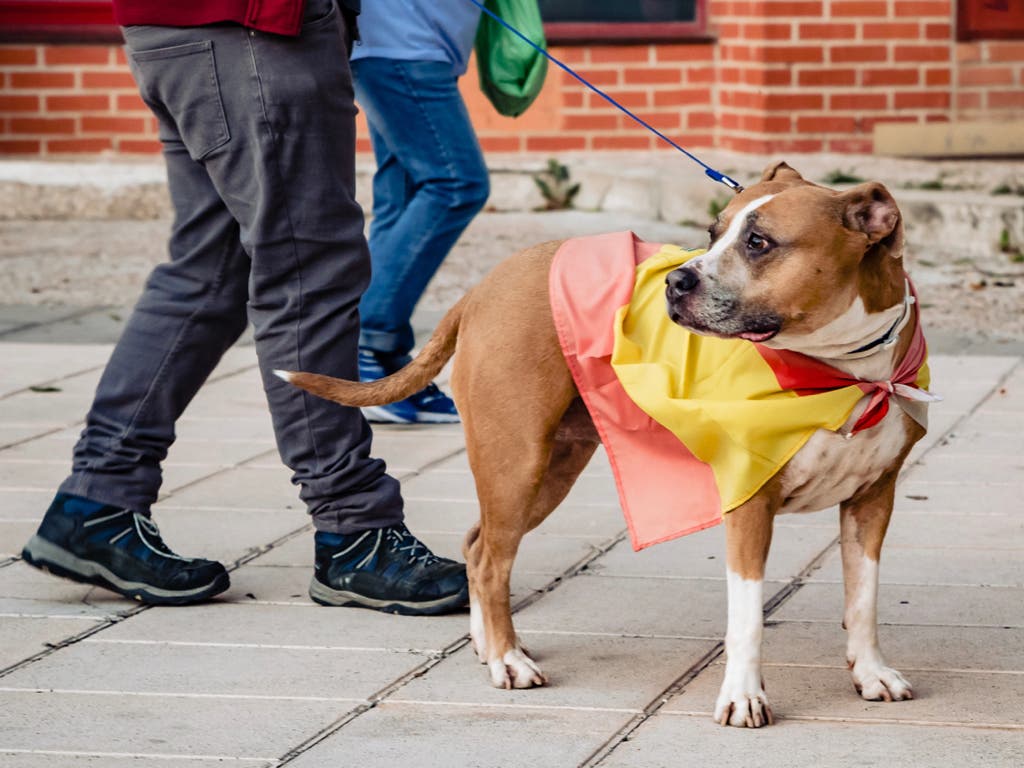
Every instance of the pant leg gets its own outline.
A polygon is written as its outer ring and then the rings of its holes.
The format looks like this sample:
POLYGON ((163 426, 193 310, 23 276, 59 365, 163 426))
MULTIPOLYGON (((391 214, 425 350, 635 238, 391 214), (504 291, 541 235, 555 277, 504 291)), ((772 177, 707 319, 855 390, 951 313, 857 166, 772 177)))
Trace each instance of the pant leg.
POLYGON ((398 482, 386 474, 382 461, 370 458, 371 432, 357 409, 344 408, 303 393, 271 375, 272 369, 310 370, 354 379, 358 328, 358 300, 368 280, 368 254, 362 232, 363 216, 354 196, 354 109, 343 20, 332 0, 309 0, 301 36, 291 39, 224 24, 198 28, 138 27, 126 29, 130 59, 144 96, 161 119, 175 125, 191 158, 201 165, 230 215, 238 222, 240 241, 251 262, 248 272, 249 317, 255 328, 256 348, 281 457, 290 468, 318 529, 346 533, 398 522, 403 517, 398 482))
MULTIPOLYGON (((401 188, 393 182, 375 184, 375 209, 401 207, 401 214, 372 221, 369 242, 373 263, 373 277, 361 305, 362 322, 361 345, 378 351, 399 354, 408 353, 414 342, 410 321, 414 308, 445 257, 473 217, 482 209, 489 193, 489 179, 484 158, 450 66, 441 62, 365 58, 353 62, 356 94, 370 124, 375 153, 399 164, 410 182, 404 202, 377 201, 378 194, 397 195, 401 188)), ((386 175, 396 173, 388 164, 381 168, 386 175)))
POLYGON ((74 450, 72 471, 59 490, 147 514, 158 493, 161 481, 160 465, 175 437, 174 424, 226 350, 236 341, 246 326, 249 261, 240 244, 238 225, 223 205, 201 165, 192 160, 172 124, 161 127, 171 197, 176 213, 168 245, 169 261, 154 268, 101 377, 84 430, 74 450))

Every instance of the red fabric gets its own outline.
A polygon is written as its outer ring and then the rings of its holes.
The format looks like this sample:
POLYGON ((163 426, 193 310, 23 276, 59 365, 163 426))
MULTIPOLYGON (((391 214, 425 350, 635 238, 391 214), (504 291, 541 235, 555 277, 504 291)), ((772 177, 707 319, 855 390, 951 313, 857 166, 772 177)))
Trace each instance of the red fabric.
POLYGON ((122 26, 141 24, 180 27, 192 27, 221 22, 234 22, 259 31, 292 36, 299 35, 306 0, 113 0, 115 22, 122 26))

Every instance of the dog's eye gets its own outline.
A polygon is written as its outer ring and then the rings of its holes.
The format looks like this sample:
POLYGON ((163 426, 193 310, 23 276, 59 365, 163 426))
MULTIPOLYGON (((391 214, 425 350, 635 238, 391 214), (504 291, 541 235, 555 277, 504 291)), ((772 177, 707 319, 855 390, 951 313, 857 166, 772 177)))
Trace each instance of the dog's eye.
POLYGON ((770 241, 758 234, 752 232, 748 237, 746 245, 749 251, 756 254, 765 253, 771 246, 770 241))

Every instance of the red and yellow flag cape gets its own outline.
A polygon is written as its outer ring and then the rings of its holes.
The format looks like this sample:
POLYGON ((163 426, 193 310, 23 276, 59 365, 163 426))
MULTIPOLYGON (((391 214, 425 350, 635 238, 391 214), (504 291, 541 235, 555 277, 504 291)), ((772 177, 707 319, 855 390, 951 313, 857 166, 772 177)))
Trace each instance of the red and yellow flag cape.
POLYGON ((923 337, 917 329, 913 347, 888 381, 866 383, 800 353, 770 349, 741 339, 720 339, 693 334, 672 322, 666 312, 664 288, 667 273, 704 251, 643 242, 630 232, 572 239, 563 244, 553 260, 549 284, 552 310, 563 353, 608 453, 635 550, 714 525, 723 515, 751 498, 819 429, 838 430, 848 419, 855 405, 866 396, 871 398, 853 431, 870 427, 885 415, 891 394, 929 385, 923 337))

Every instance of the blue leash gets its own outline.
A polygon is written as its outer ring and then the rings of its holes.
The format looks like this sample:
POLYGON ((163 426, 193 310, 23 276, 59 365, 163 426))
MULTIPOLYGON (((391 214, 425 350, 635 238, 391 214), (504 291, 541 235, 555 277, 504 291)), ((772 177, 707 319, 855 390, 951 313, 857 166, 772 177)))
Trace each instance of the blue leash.
POLYGON ((722 183, 737 193, 743 191, 743 186, 730 177, 714 169, 638 116, 623 105, 584 78, 568 66, 554 57, 546 50, 536 44, 515 28, 488 9, 479 0, 468 0, 481 10, 543 55, 549 60, 587 87, 664 141, 704 168, 705 174, 714 181, 722 183))

